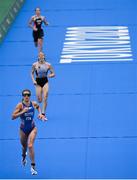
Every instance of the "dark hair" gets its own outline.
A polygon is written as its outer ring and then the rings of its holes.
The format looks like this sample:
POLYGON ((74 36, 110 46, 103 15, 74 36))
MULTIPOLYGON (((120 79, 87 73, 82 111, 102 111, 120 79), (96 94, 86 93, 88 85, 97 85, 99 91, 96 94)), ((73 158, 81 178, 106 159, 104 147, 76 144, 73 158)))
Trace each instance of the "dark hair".
POLYGON ((22 97, 25 91, 26 91, 30 93, 31 96, 31 91, 28 89, 24 89, 22 92, 22 97))
POLYGON ((39 9, 41 8, 37 7, 36 6, 35 11, 38 9, 41 10, 39 9))

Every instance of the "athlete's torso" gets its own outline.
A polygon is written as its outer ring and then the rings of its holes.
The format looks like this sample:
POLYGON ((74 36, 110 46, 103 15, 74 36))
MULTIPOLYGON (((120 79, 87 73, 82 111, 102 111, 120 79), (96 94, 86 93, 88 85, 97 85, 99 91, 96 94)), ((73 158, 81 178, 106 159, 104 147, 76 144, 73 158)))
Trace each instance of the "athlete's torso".
POLYGON ((40 78, 47 77, 48 72, 50 64, 46 62, 45 62, 42 64, 38 62, 34 63, 35 65, 35 71, 37 78, 40 78))
POLYGON ((26 106, 23 102, 22 104, 23 108, 28 107, 29 109, 29 110, 20 116, 21 122, 22 125, 25 126, 32 126, 30 125, 34 124, 34 119, 33 121, 34 117, 34 108, 32 103, 31 101, 29 106, 26 106))
POLYGON ((42 25, 44 17, 42 16, 36 16, 36 15, 32 17, 33 19, 34 25, 38 30, 42 29, 42 25))

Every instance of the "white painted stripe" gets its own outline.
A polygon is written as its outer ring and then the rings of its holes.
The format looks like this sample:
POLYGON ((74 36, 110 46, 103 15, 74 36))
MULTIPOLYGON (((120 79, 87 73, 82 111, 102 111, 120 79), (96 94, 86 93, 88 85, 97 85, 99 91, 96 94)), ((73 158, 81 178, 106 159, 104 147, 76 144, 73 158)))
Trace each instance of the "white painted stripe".
POLYGON ((102 55, 98 54, 91 54, 93 55, 89 54, 77 54, 73 55, 61 55, 61 58, 67 58, 65 59, 69 58, 76 59, 76 58, 79 59, 83 58, 82 59, 86 58, 93 59, 103 58, 101 59, 105 58, 107 59, 110 58, 114 58, 112 59, 119 58, 125 58, 132 57, 132 55, 128 54, 108 54, 110 55, 106 54, 100 54, 102 55))
POLYGON ((130 41, 129 40, 123 41, 124 40, 120 41, 122 40, 116 41, 107 41, 109 40, 105 41, 101 40, 103 41, 92 41, 92 43, 88 41, 83 41, 69 42, 64 42, 64 46, 67 45, 78 45, 76 46, 81 45, 92 45, 90 44, 94 45, 98 45, 113 44, 130 44, 130 41))
POLYGON ((129 28, 125 26, 86 26, 84 27, 68 27, 67 30, 74 30, 79 31, 84 30, 88 31, 86 30, 98 30, 96 31, 103 30, 124 30, 129 28))
POLYGON ((120 62, 118 61, 122 62, 129 61, 133 61, 132 57, 131 59, 127 58, 129 59, 122 59, 124 60, 120 59, 109 59, 109 61, 106 59, 91 59, 93 60, 89 59, 80 60, 78 59, 79 60, 66 59, 62 59, 61 58, 60 63, 64 63, 62 64, 67 63, 69 63, 76 62, 74 63, 79 62, 83 63, 86 62, 120 62))

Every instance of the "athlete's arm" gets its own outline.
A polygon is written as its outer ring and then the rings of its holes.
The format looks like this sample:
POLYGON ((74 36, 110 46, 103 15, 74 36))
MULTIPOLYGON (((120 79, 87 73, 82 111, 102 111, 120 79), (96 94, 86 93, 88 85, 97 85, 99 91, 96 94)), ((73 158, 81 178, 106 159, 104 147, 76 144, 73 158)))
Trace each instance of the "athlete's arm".
POLYGON ((44 16, 43 21, 45 25, 49 25, 49 24, 45 17, 44 16))
POLYGON ((37 102, 33 101, 32 103, 34 108, 37 109, 40 114, 41 114, 41 110, 39 104, 38 106, 37 102))
POLYGON ((50 74, 47 76, 50 78, 55 77, 55 73, 53 68, 50 64, 49 66, 50 74))
POLYGON ((34 85, 38 84, 37 83, 35 80, 34 75, 35 69, 35 65, 33 63, 31 73, 31 78, 33 82, 34 85))
POLYGON ((28 23, 28 26, 33 29, 34 27, 32 23, 33 23, 33 17, 31 17, 28 23))
POLYGON ((37 103, 38 102, 33 101, 32 103, 34 108, 37 109, 39 113, 38 118, 42 120, 44 120, 44 116, 42 114, 40 107, 37 103))
POLYGON ((27 107, 23 109, 22 108, 22 104, 20 102, 16 107, 13 113, 12 114, 12 120, 16 119, 17 118, 24 113, 28 111, 28 108, 27 107))

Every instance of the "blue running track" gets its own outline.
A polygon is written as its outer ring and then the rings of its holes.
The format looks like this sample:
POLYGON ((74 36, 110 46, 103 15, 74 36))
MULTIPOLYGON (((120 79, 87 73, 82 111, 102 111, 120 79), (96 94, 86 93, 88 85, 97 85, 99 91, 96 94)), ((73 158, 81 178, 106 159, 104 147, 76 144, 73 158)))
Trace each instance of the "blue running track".
POLYGON ((11 121, 11 114, 15 106, 21 99, 21 93, 22 89, 27 88, 31 89, 33 93, 32 99, 36 100, 35 94, 35 90, 30 77, 31 64, 36 61, 37 55, 37 50, 34 46, 32 36, 32 31, 27 27, 27 23, 30 17, 34 14, 34 10, 37 6, 41 8, 42 12, 47 18, 50 24, 49 27, 45 27, 44 50, 47 56, 48 61, 53 65, 56 73, 56 78, 50 80, 50 90, 48 102, 47 115, 50 120, 46 123, 39 121, 35 118, 38 129, 38 135, 35 144, 36 161, 38 173, 34 178, 133 178, 137 178, 137 20, 136 16, 137 8, 137 0, 27 0, 12 26, 0 48, 0 121, 0 178, 31 178, 29 162, 25 168, 21 166, 21 146, 19 140, 19 120, 11 121), (61 55, 66 33, 67 27, 81 27, 94 26, 124 26, 128 27, 133 59, 132 61, 94 62, 60 63, 61 55))

